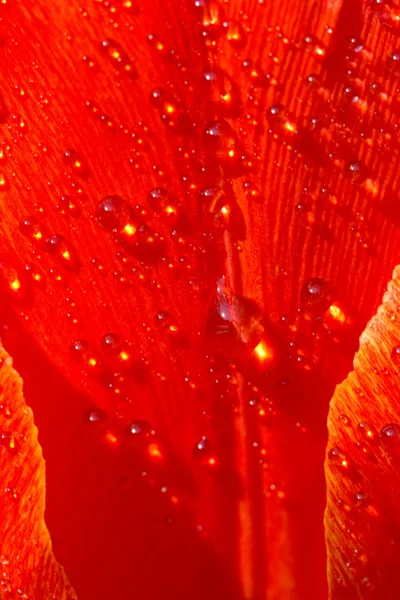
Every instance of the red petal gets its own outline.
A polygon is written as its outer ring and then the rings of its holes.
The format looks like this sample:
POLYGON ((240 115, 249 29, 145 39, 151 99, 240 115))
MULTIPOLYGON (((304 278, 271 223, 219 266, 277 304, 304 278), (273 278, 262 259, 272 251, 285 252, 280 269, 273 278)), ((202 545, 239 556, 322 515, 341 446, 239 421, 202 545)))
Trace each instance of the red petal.
MULTIPOLYGON (((165 588, 175 597, 187 596, 187 585, 217 571, 215 590, 192 584, 191 594, 233 597, 240 586, 247 597, 323 596, 325 588, 322 519, 323 501, 322 468, 325 411, 332 384, 350 360, 341 350, 356 333, 354 310, 366 319, 388 274, 387 257, 399 250, 392 194, 397 187, 393 157, 395 107, 385 105, 384 94, 368 87, 382 72, 381 58, 391 44, 370 8, 358 2, 276 3, 158 2, 154 3, 94 2, 84 6, 59 1, 5 5, 4 62, 8 69, 0 113, 7 136, 1 227, 4 289, 26 329, 65 377, 109 415, 98 412, 99 441, 78 425, 86 402, 66 391, 57 411, 50 410, 53 373, 46 392, 31 403, 43 419, 43 436, 55 464, 61 454, 60 415, 67 421, 65 445, 75 448, 49 479, 49 511, 62 556, 76 588, 85 597, 123 596, 128 588, 149 599, 165 588), (54 517, 56 503, 67 487, 79 491, 66 528, 54 517), (173 503, 182 535, 174 549, 174 533, 161 532, 151 519, 164 519, 173 503), (365 50, 346 53, 346 44, 372 19, 365 50), (118 471, 129 483, 125 492, 105 510, 118 471), (363 100, 347 104, 348 68, 355 86, 362 80, 363 100), (148 538, 159 541, 158 579, 151 575, 148 538), (133 438, 139 430, 145 442, 135 449, 122 432, 133 420, 133 438), (102 514, 94 519, 91 493, 101 496, 102 514), (231 593, 223 571, 235 572, 240 568, 231 593), (80 534, 82 556, 77 560, 73 540, 80 534), (288 313, 289 327, 279 331, 278 318, 288 313), (127 562, 137 564, 134 583, 130 580, 127 562), (142 469, 152 484, 137 483, 142 469), (139 528, 141 544, 129 544, 139 528), (104 515, 113 520, 104 536, 104 515), (61 472, 72 479, 60 486, 61 472), (98 576, 85 574, 97 565, 98 576), (138 518, 128 515, 132 505, 138 518)), ((21 370, 28 381, 33 370, 22 350, 21 370)), ((394 73, 391 67, 386 90, 389 98, 394 73)))
POLYGON ((399 511, 397 499, 400 482, 398 477, 400 452, 400 416, 397 396, 399 343, 400 335, 397 317, 400 300, 399 269, 397 266, 378 312, 369 323, 361 338, 360 349, 355 358, 354 370, 343 383, 338 386, 331 404, 329 420, 329 443, 326 462, 326 472, 328 493, 325 523, 327 535, 330 598, 396 598, 399 584, 398 566, 400 558, 398 544, 399 511))
POLYGON ((0 386, 1 392, 0 415, 0 443, 2 483, 2 492, 0 496, 0 507, 2 539, 1 544, 1 598, 16 597, 23 599, 34 598, 38 599, 56 597, 65 600, 76 600, 76 596, 61 567, 55 560, 49 535, 44 519, 46 482, 45 481, 45 465, 37 437, 37 431, 33 421, 31 409, 26 406, 22 391, 22 380, 13 368, 11 359, 1 345, 0 350, 0 386))

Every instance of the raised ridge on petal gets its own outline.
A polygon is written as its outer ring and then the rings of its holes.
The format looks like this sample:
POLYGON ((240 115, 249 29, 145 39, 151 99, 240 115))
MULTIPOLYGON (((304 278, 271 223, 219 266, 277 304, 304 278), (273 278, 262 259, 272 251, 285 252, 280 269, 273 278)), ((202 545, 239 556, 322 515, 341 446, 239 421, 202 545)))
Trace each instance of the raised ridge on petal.
POLYGON ((354 362, 354 369, 342 383, 338 385, 331 402, 328 422, 329 436, 325 467, 327 487, 327 504, 325 518, 329 584, 331 600, 342 598, 378 598, 388 600, 398 598, 400 553, 399 541, 400 521, 400 508, 398 500, 400 493, 400 399, 400 267, 396 267, 380 307, 363 332, 354 362))
POLYGON ((0 344, 0 475, 2 483, 0 494, 0 528, 1 532, 0 553, 1 572, 0 597, 41 600, 76 600, 76 596, 62 568, 57 562, 53 554, 51 540, 44 520, 46 487, 45 476, 45 463, 38 440, 38 431, 34 424, 32 410, 26 405, 22 389, 24 383, 12 365, 12 359, 0 344))

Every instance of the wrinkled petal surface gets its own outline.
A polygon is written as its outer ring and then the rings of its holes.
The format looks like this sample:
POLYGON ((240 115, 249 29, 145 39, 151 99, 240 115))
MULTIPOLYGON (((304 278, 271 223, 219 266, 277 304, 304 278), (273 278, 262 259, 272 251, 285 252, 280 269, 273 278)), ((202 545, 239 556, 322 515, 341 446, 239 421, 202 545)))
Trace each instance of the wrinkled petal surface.
POLYGON ((322 0, 316 2, 210 1, 134 1, 37 2, 1 3, 3 72, 0 109, 2 123, 0 237, 6 343, 12 348, 37 418, 48 463, 48 520, 56 550, 81 598, 123 597, 134 593, 143 600, 155 600, 166 588, 174 599, 184 598, 323 598, 327 594, 322 519, 324 504, 323 473, 327 403, 335 384, 349 369, 360 329, 376 305, 399 251, 397 114, 396 15, 391 4, 322 0))
POLYGON ((13 367, 11 358, 1 345, 0 350, 0 387, 1 391, 0 412, 0 461, 2 477, 2 488, 0 496, 1 531, 1 597, 36 598, 57 598, 61 600, 76 600, 76 596, 62 569, 54 557, 50 537, 44 520, 45 506, 45 465, 39 443, 31 409, 26 405, 22 390, 22 380, 13 367))
POLYGON ((397 266, 377 314, 368 324, 360 339, 360 348, 355 357, 354 370, 343 383, 337 386, 330 408, 329 421, 329 443, 326 462, 327 492, 327 508, 325 518, 328 554, 328 567, 331 598, 396 598, 399 581, 398 567, 400 558, 398 546, 399 515, 398 504, 400 443, 400 419, 398 399, 399 358, 400 352, 399 339, 400 271, 397 266))

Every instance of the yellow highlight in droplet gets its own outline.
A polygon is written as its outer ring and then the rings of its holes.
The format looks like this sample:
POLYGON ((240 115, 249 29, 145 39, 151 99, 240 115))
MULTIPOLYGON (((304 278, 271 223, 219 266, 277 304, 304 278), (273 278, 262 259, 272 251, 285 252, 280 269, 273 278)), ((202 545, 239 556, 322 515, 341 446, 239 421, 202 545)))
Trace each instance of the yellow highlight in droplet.
POLYGON ((335 304, 332 304, 329 308, 329 312, 330 314, 334 319, 340 323, 345 323, 346 321, 346 316, 339 306, 335 304))
POLYGON ((19 280, 17 279, 15 279, 15 280, 11 282, 10 286, 14 291, 18 291, 21 287, 21 284, 19 280))
POLYGON ((133 236, 134 235, 136 231, 136 227, 132 224, 129 223, 124 226, 123 231, 126 235, 131 236, 133 236))
POLYGON ((263 362, 264 361, 273 358, 273 352, 271 348, 264 342, 266 341, 262 341, 255 347, 254 351, 259 360, 263 362))
POLYGON ((162 454, 159 447, 156 443, 153 443, 149 445, 148 448, 149 455, 153 458, 157 459, 162 457, 162 454))
POLYGON ((224 205, 221 209, 221 213, 226 216, 228 216, 230 213, 230 207, 228 205, 224 205))
POLYGON ((290 132, 292 133, 296 131, 296 126, 292 123, 288 121, 286 121, 284 125, 285 129, 290 132))
POLYGON ((109 432, 107 432, 105 436, 105 440, 109 446, 114 446, 118 443, 118 439, 113 433, 109 432))
POLYGON ((379 186, 378 186, 377 182, 371 179, 367 179, 365 182, 365 187, 372 196, 376 196, 379 190, 379 186))

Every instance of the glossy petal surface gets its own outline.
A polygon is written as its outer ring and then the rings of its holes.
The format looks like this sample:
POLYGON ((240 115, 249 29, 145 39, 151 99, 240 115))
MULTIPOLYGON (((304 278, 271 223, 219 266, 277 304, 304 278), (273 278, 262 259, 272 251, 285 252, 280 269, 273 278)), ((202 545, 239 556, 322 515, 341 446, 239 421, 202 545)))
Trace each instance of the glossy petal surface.
POLYGON ((360 327, 375 307, 399 249, 398 222, 396 58, 393 54, 396 32, 394 7, 348 1, 290 2, 235 1, 69 2, 2 3, 4 80, 0 110, 3 132, 0 239, 4 304, 13 307, 11 334, 18 332, 15 353, 38 415, 49 466, 48 521, 60 556, 81 598, 99 599, 136 593, 143 600, 155 600, 166 588, 171 597, 272 599, 325 597, 326 589, 322 520, 324 497, 322 468, 327 404, 335 383, 348 371, 360 327), (60 499, 68 508, 62 521, 57 513, 60 499), (52 402, 55 390, 62 390, 56 408, 52 402), (157 549, 156 569, 148 557, 157 549))

